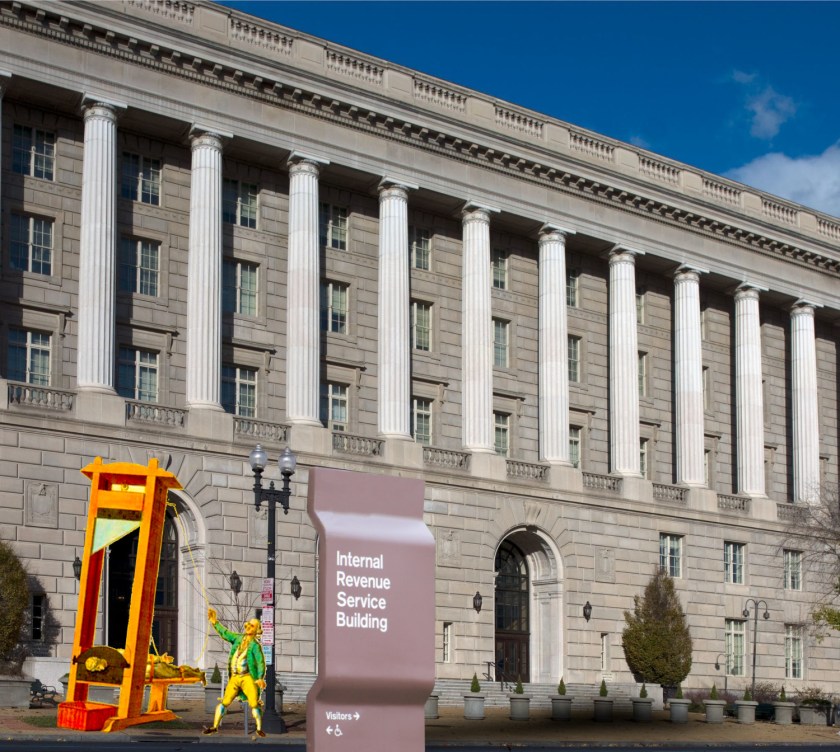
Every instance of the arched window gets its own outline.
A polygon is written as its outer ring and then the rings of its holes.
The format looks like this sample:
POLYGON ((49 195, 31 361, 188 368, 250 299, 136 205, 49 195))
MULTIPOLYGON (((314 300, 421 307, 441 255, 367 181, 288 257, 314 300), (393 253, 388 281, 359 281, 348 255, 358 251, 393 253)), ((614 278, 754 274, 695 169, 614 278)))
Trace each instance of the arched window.
POLYGON ((509 541, 504 541, 498 550, 495 565, 496 570, 495 611, 495 646, 497 679, 513 682, 520 678, 524 683, 530 680, 529 659, 530 625, 529 604, 529 576, 527 564, 523 552, 514 544, 509 541))

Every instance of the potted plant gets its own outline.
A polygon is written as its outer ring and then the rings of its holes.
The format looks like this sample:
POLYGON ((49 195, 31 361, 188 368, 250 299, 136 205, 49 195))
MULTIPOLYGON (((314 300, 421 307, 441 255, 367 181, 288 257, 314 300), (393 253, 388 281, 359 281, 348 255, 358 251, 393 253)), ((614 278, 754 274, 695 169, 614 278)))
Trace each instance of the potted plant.
POLYGON ((777 700, 773 702, 775 723, 782 725, 788 725, 792 724, 793 716, 793 711, 795 707, 795 703, 788 701, 785 693, 784 686, 782 686, 777 700))
POLYGON ((718 691, 713 683, 709 698, 702 700, 705 707, 706 723, 723 723, 724 717, 724 712, 726 701, 719 698, 718 691))
POLYGON ((215 664, 210 677, 204 688, 204 706, 205 712, 210 714, 214 713, 216 707, 221 700, 222 688, 222 679, 218 664, 215 664))
POLYGON ((688 709, 692 700, 684 699, 681 684, 677 686, 676 696, 669 700, 670 721, 674 723, 686 723, 688 720, 688 709))
POLYGON ((22 667, 25 656, 20 643, 21 632, 24 622, 25 610, 30 599, 26 573, 18 557, 9 545, 0 540, 0 602, 3 606, 0 622, 0 706, 28 709, 30 704, 30 692, 32 677, 23 676, 22 667))
POLYGON ((829 724, 831 707, 831 699, 818 687, 805 687, 798 694, 798 700, 800 724, 805 725, 814 725, 823 726, 829 724))
POLYGON ((519 676, 513 693, 509 695, 510 709, 510 720, 529 720, 529 707, 531 696, 525 694, 522 682, 519 676))
POLYGON ((485 701, 485 697, 481 692, 481 688, 476 674, 474 672, 470 687, 470 692, 464 695, 464 718, 468 720, 483 720, 485 716, 484 705, 485 701))
POLYGON ((594 707, 594 720, 597 722, 612 721, 613 700, 608 697, 608 692, 605 680, 603 678, 599 690, 599 697, 593 699, 594 707))
POLYGON ((643 683, 638 697, 631 697, 632 709, 632 716, 634 721, 643 722, 647 722, 651 721, 652 715, 652 698, 648 697, 648 693, 645 684, 643 683))
POLYGON ((736 700, 735 704, 737 708, 737 718, 739 723, 747 724, 751 724, 755 722, 755 711, 758 704, 752 697, 749 687, 746 689, 742 700, 736 700))
POLYGON ((552 720, 563 721, 567 721, 571 719, 571 708, 573 698, 566 694, 566 687, 562 676, 557 689, 557 694, 551 696, 552 720))

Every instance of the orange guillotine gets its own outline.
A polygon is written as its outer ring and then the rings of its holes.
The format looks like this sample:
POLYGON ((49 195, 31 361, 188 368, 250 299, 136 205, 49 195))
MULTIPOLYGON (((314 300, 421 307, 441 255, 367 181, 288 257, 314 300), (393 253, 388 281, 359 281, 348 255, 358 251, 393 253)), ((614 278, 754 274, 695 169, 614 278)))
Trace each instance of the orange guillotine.
POLYGON ((160 556, 168 491, 182 488, 174 475, 158 467, 158 460, 152 459, 147 466, 128 463, 103 464, 100 457, 80 471, 92 480, 80 584, 79 602, 66 701, 59 705, 58 726, 72 729, 113 731, 156 720, 173 720, 176 714, 166 708, 166 697, 169 684, 185 680, 152 680, 145 678, 150 643, 160 556), (137 529, 139 535, 124 649, 104 645, 94 645, 94 641, 104 557, 107 546, 137 529), (88 702, 88 690, 91 685, 112 686, 120 689, 118 705, 88 702), (145 683, 151 684, 147 711, 142 712, 145 683))

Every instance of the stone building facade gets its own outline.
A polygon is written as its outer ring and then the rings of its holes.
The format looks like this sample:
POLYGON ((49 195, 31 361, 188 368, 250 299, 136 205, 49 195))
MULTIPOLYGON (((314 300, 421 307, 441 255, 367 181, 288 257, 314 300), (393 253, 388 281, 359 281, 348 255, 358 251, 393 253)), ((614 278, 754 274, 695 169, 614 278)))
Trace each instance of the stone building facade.
MULTIPOLYGON (((88 485, 78 470, 98 455, 109 461, 162 462, 184 485, 172 498, 155 625, 156 642, 183 662, 211 665, 222 656, 206 638, 208 601, 231 622, 257 609, 265 562, 266 519, 254 510, 248 454, 259 441, 273 461, 287 444, 298 454, 291 509, 278 523, 278 671, 282 681, 310 681, 316 667, 315 534, 304 512, 309 468, 322 466, 425 479, 426 516, 437 542, 436 675, 459 680, 499 670, 539 683, 632 683, 621 649, 623 615, 658 565, 673 573, 694 636, 694 665, 687 687, 722 683, 714 662, 725 655, 732 687, 747 684, 754 623, 742 613, 749 598, 766 601, 771 619, 760 622, 756 677, 788 687, 819 683, 835 690, 837 638, 817 642, 807 627, 816 589, 798 551, 784 548, 783 535, 797 506, 838 481, 838 320, 840 313, 840 221, 648 152, 405 68, 200 0, 116 0, 110 3, 0 0, 2 264, 0 268, 0 536, 14 545, 32 578, 28 669, 46 681, 66 672, 79 591, 71 566, 83 543, 88 485), (244 584, 236 596, 228 586, 234 569, 244 584), (298 601, 288 593, 292 576, 303 585, 298 601)), ((132 542, 111 547, 103 590, 101 638, 118 643, 132 542)))

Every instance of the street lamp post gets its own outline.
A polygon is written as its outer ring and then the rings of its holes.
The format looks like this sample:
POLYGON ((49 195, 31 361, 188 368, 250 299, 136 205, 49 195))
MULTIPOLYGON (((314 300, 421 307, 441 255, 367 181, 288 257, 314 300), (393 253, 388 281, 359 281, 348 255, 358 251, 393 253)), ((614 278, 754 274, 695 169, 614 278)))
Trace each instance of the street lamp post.
POLYGON ((754 610, 753 650, 752 659, 752 678, 751 695, 754 696, 755 690, 756 660, 757 632, 759 607, 762 603, 764 607, 763 617, 766 621, 770 617, 768 607, 766 601, 762 600, 757 601, 752 598, 747 598, 742 614, 745 618, 749 618, 750 614, 749 605, 752 602, 754 610))
MULTIPOLYGON (((276 567, 275 549, 276 535, 276 503, 282 506, 284 514, 288 513, 290 494, 290 479, 296 469, 296 457, 288 447, 284 449, 278 461, 283 481, 282 489, 276 491, 273 480, 267 489, 262 486, 261 478, 268 461, 266 453, 258 443, 248 457, 254 476, 254 498, 256 511, 260 510, 262 502, 267 503, 267 565, 266 576, 271 584, 271 606, 273 611, 275 604, 275 587, 274 583, 276 567)), ((272 620, 271 659, 266 668, 266 683, 267 695, 265 699, 265 712, 269 719, 279 721, 279 733, 286 733, 286 727, 281 715, 277 713, 275 697, 276 687, 276 629, 272 620)))
POLYGON ((728 672, 730 669, 730 663, 728 654, 718 654, 714 666, 716 670, 720 670, 721 666, 720 659, 724 657, 724 693, 727 693, 728 689, 728 672))

